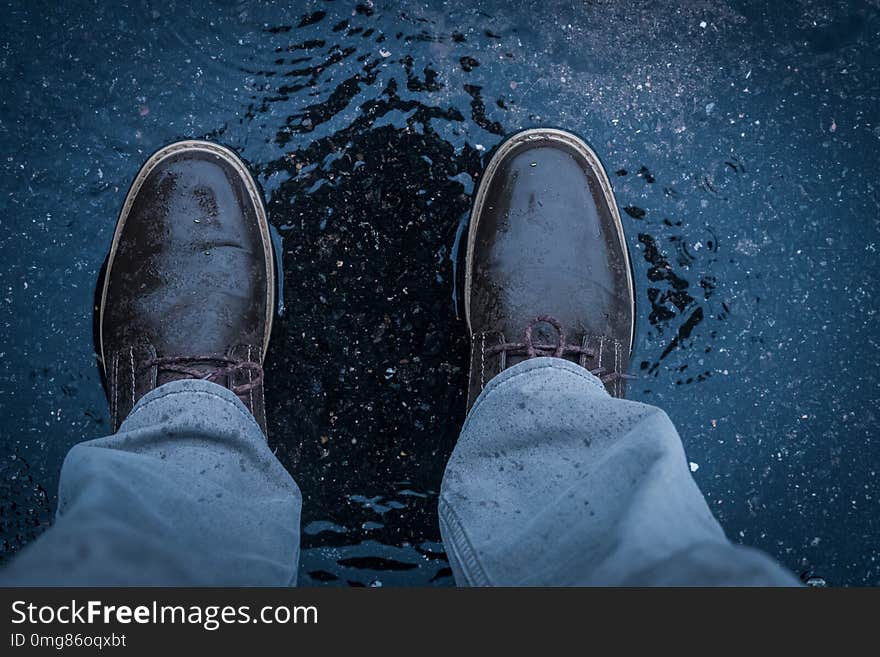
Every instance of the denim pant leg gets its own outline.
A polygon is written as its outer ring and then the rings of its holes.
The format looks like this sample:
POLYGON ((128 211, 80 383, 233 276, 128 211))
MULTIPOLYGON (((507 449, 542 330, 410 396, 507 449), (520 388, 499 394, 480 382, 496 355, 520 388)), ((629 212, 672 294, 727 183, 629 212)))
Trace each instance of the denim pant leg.
POLYGON ((0 575, 0 585, 106 585, 233 586, 240 585, 285 586, 295 584, 299 554, 301 496, 297 485, 271 452, 260 429, 242 403, 227 389, 206 381, 185 380, 163 385, 141 399, 115 435, 78 444, 67 454, 60 477, 58 509, 55 524, 18 555, 0 575))
POLYGON ((798 579, 763 553, 729 543, 689 472, 680 438, 666 413, 652 406, 610 397, 598 379, 578 366, 557 358, 538 358, 520 363, 491 380, 472 408, 444 474, 439 505, 441 532, 457 584, 475 585, 798 585, 798 579))

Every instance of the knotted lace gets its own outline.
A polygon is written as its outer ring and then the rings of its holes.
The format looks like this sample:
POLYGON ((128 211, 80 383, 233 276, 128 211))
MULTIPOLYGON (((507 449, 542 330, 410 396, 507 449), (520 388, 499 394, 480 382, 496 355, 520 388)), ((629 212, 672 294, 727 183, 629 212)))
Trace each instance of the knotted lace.
POLYGON ((222 379, 251 372, 252 376, 246 383, 230 387, 231 392, 239 396, 249 392, 263 383, 263 368, 259 363, 245 360, 213 355, 211 356, 184 356, 160 357, 149 359, 141 363, 142 368, 156 367, 160 371, 175 373, 187 378, 204 380, 219 384, 222 379))
MULTIPOLYGON (((523 342, 504 342, 486 347, 486 353, 490 355, 501 355, 504 363, 507 356, 524 356, 528 359, 549 356, 560 358, 568 356, 575 356, 585 358, 595 358, 594 352, 581 345, 567 344, 565 332, 561 322, 551 315, 539 315, 529 322, 525 329, 523 342), (542 343, 535 343, 533 336, 535 326, 541 323, 546 323, 553 327, 558 335, 556 344, 542 343)), ((599 367, 592 369, 586 368, 604 383, 608 383, 618 380, 631 380, 637 377, 619 372, 608 372, 606 367, 599 367)))

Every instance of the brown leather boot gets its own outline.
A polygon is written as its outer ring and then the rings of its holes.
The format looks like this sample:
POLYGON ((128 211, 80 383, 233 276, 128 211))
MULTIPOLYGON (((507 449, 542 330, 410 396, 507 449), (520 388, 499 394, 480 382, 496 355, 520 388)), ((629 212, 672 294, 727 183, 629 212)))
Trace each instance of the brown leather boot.
POLYGON ((242 161, 229 149, 204 141, 183 141, 166 146, 151 156, 138 173, 121 209, 104 276, 98 322, 100 354, 106 377, 112 427, 115 432, 140 398, 161 384, 181 378, 208 379, 235 392, 266 432, 262 366, 272 324, 275 286, 271 240, 261 192, 242 161))
POLYGON ((634 290, 630 262, 619 211, 607 176, 595 152, 578 137, 560 130, 544 128, 521 131, 499 146, 486 168, 475 197, 469 227, 465 268, 464 307, 472 342, 468 410, 491 377, 527 357, 554 356, 568 359, 599 375, 611 395, 623 397, 634 336, 634 290))

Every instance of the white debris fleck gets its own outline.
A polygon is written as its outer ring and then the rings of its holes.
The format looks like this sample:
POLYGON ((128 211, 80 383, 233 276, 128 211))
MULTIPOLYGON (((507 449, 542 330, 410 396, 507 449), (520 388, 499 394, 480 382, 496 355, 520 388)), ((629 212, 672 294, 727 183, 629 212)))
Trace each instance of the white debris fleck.
POLYGON ((693 473, 697 471, 700 467, 697 463, 693 462, 689 462, 690 471, 693 473))
POLYGON ((700 28, 704 29, 708 26, 707 25, 706 21, 701 21, 699 25, 700 27, 700 28))
POLYGON ((383 58, 385 58, 390 57, 392 53, 384 48, 380 48, 379 53, 383 58))

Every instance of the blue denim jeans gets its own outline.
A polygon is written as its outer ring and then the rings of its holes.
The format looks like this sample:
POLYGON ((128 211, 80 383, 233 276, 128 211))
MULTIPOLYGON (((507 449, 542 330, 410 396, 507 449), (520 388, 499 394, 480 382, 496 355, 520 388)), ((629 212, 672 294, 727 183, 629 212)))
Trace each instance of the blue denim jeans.
MULTIPOLYGON (((573 363, 553 358, 536 358, 509 368, 489 383, 470 412, 444 475, 439 502, 440 529, 456 582, 461 585, 797 585, 797 579, 765 554, 729 543, 690 475, 678 433, 664 412, 652 406, 610 397, 595 377, 573 363)), ((41 585, 290 586, 296 583, 299 553, 301 494, 295 482, 273 455, 255 421, 231 391, 210 382, 187 380, 166 384, 143 397, 115 435, 79 443, 68 453, 61 471, 56 522, 0 572, 0 585, 41 585)))

